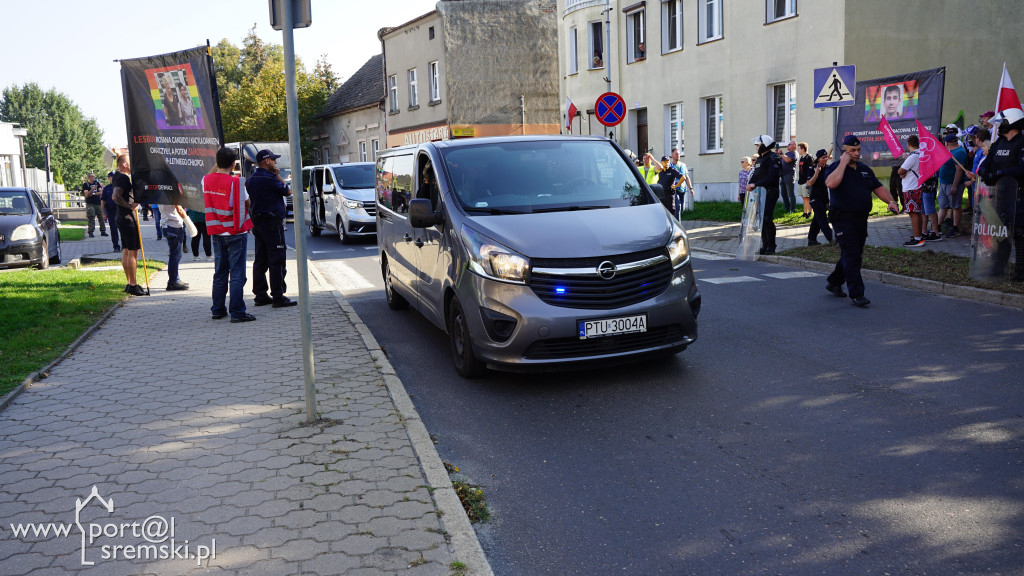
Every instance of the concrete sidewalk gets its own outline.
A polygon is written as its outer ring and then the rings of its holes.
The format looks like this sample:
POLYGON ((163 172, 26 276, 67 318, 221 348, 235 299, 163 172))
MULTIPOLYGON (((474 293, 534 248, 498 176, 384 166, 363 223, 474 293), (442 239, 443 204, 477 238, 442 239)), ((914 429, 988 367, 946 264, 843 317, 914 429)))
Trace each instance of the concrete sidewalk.
MULTIPOLYGON (((236 324, 210 318, 212 262, 192 262, 191 254, 183 259, 181 277, 192 286, 188 292, 164 292, 165 272, 151 280, 152 296, 128 299, 44 379, 25 389, 0 415, 0 574, 320 574, 490 574, 490 569, 435 450, 404 389, 371 336, 339 293, 315 273, 310 279, 310 303, 321 422, 305 425, 299 308, 254 307, 247 291, 247 305, 258 321, 236 324), (86 506, 76 519, 76 501, 86 506)), ((68 257, 110 249, 109 238, 66 244, 68 257)), ((144 228, 148 257, 164 260, 168 249, 144 228)), ((295 261, 288 261, 290 294, 296 293, 295 261)))

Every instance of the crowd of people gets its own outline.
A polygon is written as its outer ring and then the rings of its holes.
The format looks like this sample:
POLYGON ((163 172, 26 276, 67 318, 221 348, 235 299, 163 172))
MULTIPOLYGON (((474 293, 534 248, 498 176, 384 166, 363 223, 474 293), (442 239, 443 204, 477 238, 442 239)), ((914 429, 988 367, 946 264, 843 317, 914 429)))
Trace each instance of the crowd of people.
POLYGON ((693 199, 693 186, 688 167, 680 158, 680 152, 678 148, 673 148, 670 156, 662 155, 660 161, 656 160, 651 152, 644 153, 642 157, 638 157, 629 150, 624 151, 636 164, 641 174, 648 184, 659 184, 666 193, 666 207, 672 210, 678 220, 688 204, 692 209, 693 199))
MULTIPOLYGON (((174 204, 152 205, 163 213, 157 238, 168 242, 167 291, 188 290, 190 286, 179 277, 179 264, 183 253, 188 253, 187 228, 193 228, 191 247, 195 260, 200 259, 198 246, 202 243, 206 259, 213 255, 214 271, 211 313, 214 320, 230 316, 232 323, 253 321, 257 318, 246 311, 243 293, 247 279, 246 268, 247 235, 251 232, 255 239, 255 256, 252 268, 252 288, 255 306, 270 305, 274 308, 292 307, 298 303, 285 296, 286 252, 283 223, 286 215, 285 198, 291 194, 290 186, 282 179, 276 163, 279 156, 268 150, 260 150, 256 156, 257 169, 243 186, 240 178, 232 173, 237 155, 231 148, 220 148, 216 154, 216 168, 203 178, 204 211, 193 211, 174 204)), ((117 158, 117 170, 108 174, 109 184, 101 194, 114 248, 122 253, 122 265, 127 281, 124 292, 136 296, 149 295, 137 282, 137 261, 142 242, 138 219, 141 205, 135 199, 128 155, 117 158)))

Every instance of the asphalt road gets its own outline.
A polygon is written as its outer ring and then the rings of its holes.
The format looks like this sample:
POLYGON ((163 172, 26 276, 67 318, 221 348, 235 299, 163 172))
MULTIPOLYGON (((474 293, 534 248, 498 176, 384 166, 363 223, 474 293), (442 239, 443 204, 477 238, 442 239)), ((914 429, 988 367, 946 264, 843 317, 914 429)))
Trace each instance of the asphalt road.
POLYGON ((343 292, 387 352, 445 460, 456 464, 470 481, 481 485, 495 519, 476 528, 496 575, 723 574, 1024 574, 1024 403, 1019 387, 1024 378, 1024 312, 869 283, 870 309, 859 309, 825 292, 824 277, 765 263, 695 259, 695 271, 703 296, 699 341, 687 351, 669 359, 596 371, 530 376, 494 373, 482 380, 464 381, 452 369, 444 334, 413 311, 392 312, 385 306, 373 242, 346 247, 328 235, 308 242, 312 256, 343 292))

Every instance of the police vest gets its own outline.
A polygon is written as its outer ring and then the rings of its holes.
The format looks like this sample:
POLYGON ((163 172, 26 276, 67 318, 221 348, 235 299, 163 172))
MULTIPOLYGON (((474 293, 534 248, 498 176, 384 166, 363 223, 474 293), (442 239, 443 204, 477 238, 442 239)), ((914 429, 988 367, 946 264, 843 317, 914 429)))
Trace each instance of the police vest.
POLYGON ((203 189, 205 209, 205 220, 208 234, 212 236, 227 233, 233 235, 246 232, 252 228, 252 223, 241 199, 241 188, 239 178, 228 174, 214 173, 206 175, 203 179, 203 189))
MULTIPOLYGON (((1000 139, 991 146, 984 163, 989 164, 986 169, 993 173, 997 170, 1006 170, 1019 166, 1022 161, 1022 155, 1024 155, 1024 131, 1008 142, 1004 137, 1000 139)), ((1018 186, 1024 184, 1018 178, 1018 186)))

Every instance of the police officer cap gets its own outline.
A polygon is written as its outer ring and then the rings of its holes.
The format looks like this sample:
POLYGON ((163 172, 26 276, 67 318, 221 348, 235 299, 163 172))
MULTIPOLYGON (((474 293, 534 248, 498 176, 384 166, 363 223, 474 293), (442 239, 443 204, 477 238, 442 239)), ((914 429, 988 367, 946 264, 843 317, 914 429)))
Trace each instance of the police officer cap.
POLYGON ((107 175, 108 178, 112 177, 116 174, 112 171, 109 171, 107 175))
POLYGON ((828 156, 828 152, 824 149, 819 149, 816 153, 815 158, 818 159, 828 156))
POLYGON ((259 151, 256 155, 256 162, 257 164, 268 158, 273 159, 277 159, 281 157, 281 156, 274 153, 268 149, 264 149, 259 151))
POLYGON ((752 142, 754 145, 763 146, 770 149, 775 147, 776 143, 772 137, 764 134, 759 136, 752 139, 752 142))
POLYGON ((860 146, 861 144, 860 140, 855 136, 851 134, 846 136, 842 142, 842 146, 860 146))

